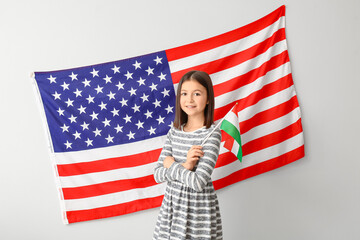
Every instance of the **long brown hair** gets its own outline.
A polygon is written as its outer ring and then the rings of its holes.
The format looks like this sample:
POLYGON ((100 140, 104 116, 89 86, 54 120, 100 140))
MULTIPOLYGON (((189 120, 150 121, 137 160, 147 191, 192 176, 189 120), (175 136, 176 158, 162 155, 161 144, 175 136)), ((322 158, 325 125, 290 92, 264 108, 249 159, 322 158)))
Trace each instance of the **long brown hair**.
POLYGON ((204 117, 205 115, 204 125, 208 128, 213 124, 214 120, 214 94, 212 82, 210 76, 205 72, 193 70, 188 72, 183 75, 178 85, 176 100, 176 105, 174 125, 175 128, 180 129, 182 124, 187 123, 187 114, 181 109, 180 102, 182 84, 186 81, 192 80, 196 81, 206 88, 207 92, 207 97, 208 103, 204 110, 204 117))

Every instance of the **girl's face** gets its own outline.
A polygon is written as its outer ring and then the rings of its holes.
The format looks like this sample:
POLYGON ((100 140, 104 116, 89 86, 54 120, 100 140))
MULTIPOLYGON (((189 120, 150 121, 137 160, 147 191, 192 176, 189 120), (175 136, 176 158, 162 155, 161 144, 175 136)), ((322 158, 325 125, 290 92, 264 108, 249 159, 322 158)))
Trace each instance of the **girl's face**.
POLYGON ((180 100, 180 106, 183 111, 190 117, 199 116, 203 117, 205 108, 208 101, 207 98, 207 91, 205 87, 195 80, 190 80, 183 82, 182 87, 181 85, 180 100))

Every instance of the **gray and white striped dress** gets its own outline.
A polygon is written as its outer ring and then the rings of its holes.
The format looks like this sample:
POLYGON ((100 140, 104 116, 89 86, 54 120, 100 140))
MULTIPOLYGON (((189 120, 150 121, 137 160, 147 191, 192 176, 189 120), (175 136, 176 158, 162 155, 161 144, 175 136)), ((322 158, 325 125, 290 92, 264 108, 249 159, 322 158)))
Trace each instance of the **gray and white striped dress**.
POLYGON ((203 146, 204 156, 199 159, 198 163, 192 171, 186 169, 180 164, 186 161, 188 151, 192 145, 201 145, 202 140, 208 135, 215 126, 213 125, 209 128, 204 127, 192 132, 185 132, 173 127, 169 130, 166 140, 155 169, 154 176, 157 183, 167 181, 165 193, 156 224, 153 239, 159 240, 162 239, 193 239, 204 240, 222 239, 222 225, 217 197, 212 183, 211 176, 218 157, 221 139, 221 131, 216 129, 203 146), (166 156, 173 156, 175 161, 169 169, 163 167, 163 161, 166 156))

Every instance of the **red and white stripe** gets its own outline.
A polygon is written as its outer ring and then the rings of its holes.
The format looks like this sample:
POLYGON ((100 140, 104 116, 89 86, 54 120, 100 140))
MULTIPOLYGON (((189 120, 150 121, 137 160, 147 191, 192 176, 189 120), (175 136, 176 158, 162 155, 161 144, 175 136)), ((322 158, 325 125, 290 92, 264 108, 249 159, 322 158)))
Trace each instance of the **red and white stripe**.
POLYGON ((65 223, 70 223, 109 217, 121 215, 160 206, 165 185, 156 183, 153 177, 153 172, 164 141, 166 136, 164 136, 142 141, 140 148, 138 143, 132 143, 103 148, 82 151, 61 153, 55 153, 53 157, 56 164, 57 180, 59 189, 62 196, 62 201, 65 223))
POLYGON ((215 96, 215 120, 221 119, 235 103, 239 103, 238 117, 240 121, 240 130, 242 141, 243 159, 241 164, 235 156, 222 146, 219 158, 212 177, 216 190, 242 180, 277 168, 304 157, 304 145, 301 122, 301 115, 292 78, 285 33, 285 7, 284 5, 268 15, 256 21, 238 29, 201 41, 166 51, 174 83, 178 83, 183 74, 191 69, 201 70, 209 73, 213 81, 215 96))

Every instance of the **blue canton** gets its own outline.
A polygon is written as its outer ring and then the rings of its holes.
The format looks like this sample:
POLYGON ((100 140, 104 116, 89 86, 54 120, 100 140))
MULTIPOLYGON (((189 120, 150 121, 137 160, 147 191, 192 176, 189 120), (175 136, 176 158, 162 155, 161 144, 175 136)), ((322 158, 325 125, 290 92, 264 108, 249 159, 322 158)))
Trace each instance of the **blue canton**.
POLYGON ((170 71, 165 52, 158 52, 138 57, 102 64, 65 70, 49 72, 35 72, 35 78, 39 88, 52 141, 54 152, 60 152, 76 151, 135 142, 164 135, 168 132, 173 121, 175 113, 175 93, 170 71))

